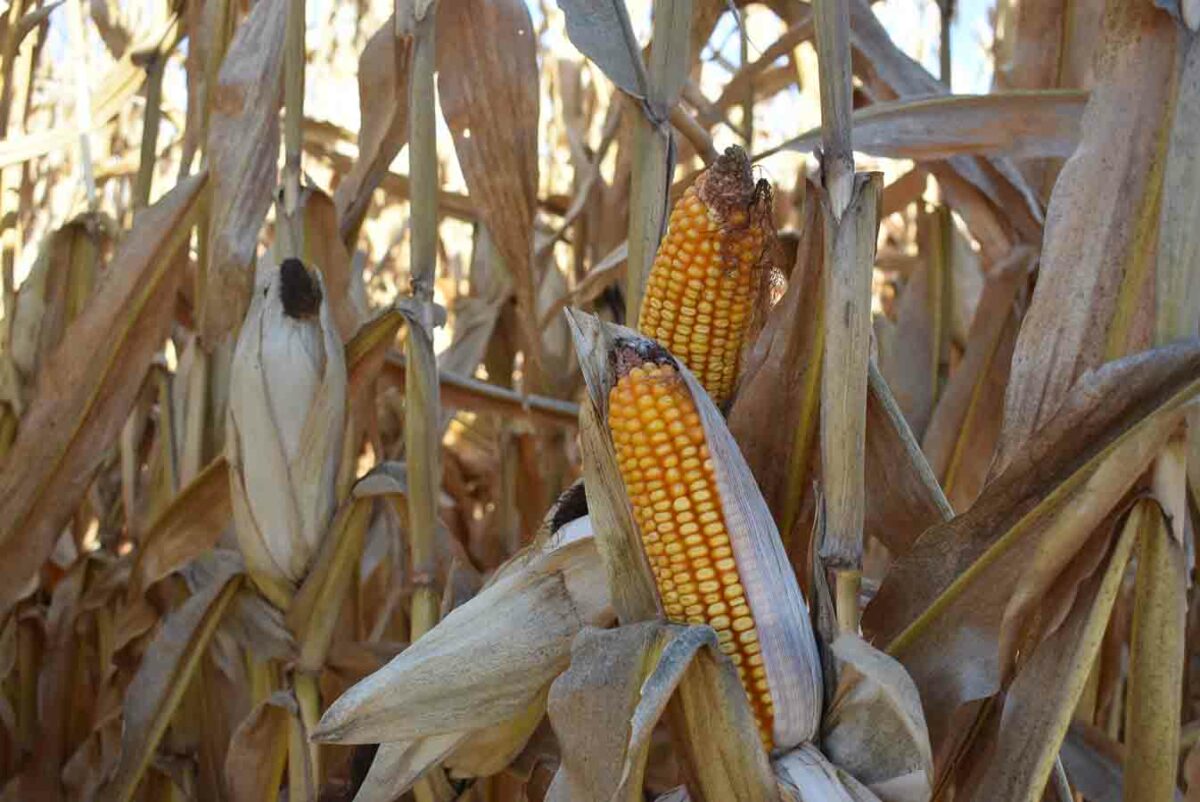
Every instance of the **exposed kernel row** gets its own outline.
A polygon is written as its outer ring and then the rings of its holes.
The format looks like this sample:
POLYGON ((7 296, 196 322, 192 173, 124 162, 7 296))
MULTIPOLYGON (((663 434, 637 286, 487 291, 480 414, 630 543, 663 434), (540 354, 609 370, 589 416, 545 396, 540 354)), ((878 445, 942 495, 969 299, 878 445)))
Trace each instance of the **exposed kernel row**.
POLYGON ((749 225, 746 211, 734 211, 723 220, 716 210, 705 205, 695 186, 689 188, 670 214, 668 230, 653 263, 640 309, 639 330, 656 340, 686 364, 719 405, 731 394, 737 377, 740 352, 753 302, 756 274, 767 234, 761 225, 749 225))
POLYGON ((647 363, 620 377, 610 394, 609 423, 621 472, 641 533, 642 540, 668 619, 681 623, 709 625, 717 632, 720 648, 736 666, 760 731, 768 748, 774 712, 754 620, 737 568, 723 514, 712 464, 699 415, 680 375, 673 366, 647 363))

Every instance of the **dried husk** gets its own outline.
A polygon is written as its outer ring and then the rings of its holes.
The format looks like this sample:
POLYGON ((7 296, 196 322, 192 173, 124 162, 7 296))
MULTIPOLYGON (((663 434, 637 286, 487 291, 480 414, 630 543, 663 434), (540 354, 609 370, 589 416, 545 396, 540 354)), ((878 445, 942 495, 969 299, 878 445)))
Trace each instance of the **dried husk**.
POLYGON ((317 307, 294 318, 285 307, 285 271, 266 260, 260 263, 256 291, 234 353, 227 424, 227 446, 234 517, 239 542, 252 578, 276 605, 286 608, 295 585, 302 580, 336 510, 336 479, 341 456, 345 416, 347 381, 343 350, 319 275, 294 262, 318 290, 317 307))
POLYGON ((562 748, 562 761, 546 798, 558 802, 580 799, 641 801, 652 732, 675 694, 680 694, 682 716, 671 725, 685 727, 693 764, 704 774, 697 779, 707 799, 777 800, 765 753, 756 744, 758 737, 733 668, 719 655, 715 633, 708 627, 684 627, 657 621, 647 621, 607 631, 585 628, 575 640, 570 668, 552 685, 549 705, 550 719, 562 748), (693 696, 703 688, 704 699, 693 696))
POLYGON ((489 585, 469 601, 454 610, 425 635, 381 669, 357 684, 329 707, 314 734, 318 740, 336 743, 381 743, 410 741, 450 733, 469 734, 524 714, 526 708, 568 664, 571 641, 585 624, 605 625, 613 616, 591 533, 584 526, 529 547, 499 569, 489 585))
POLYGON ((850 775, 834 765, 813 745, 805 744, 782 756, 773 763, 782 797, 785 802, 879 802, 879 798, 850 775))
POLYGON ((822 750, 830 760, 868 787, 885 802, 923 802, 932 795, 933 757, 918 690, 900 663, 869 645, 856 635, 844 633, 831 646, 842 666, 838 691, 830 703, 822 724, 822 750))

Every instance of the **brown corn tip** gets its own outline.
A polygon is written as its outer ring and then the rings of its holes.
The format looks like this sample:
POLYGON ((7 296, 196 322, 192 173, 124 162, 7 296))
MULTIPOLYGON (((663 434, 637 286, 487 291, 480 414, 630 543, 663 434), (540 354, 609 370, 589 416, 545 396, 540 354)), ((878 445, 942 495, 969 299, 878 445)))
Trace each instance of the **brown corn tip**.
POLYGON ((731 147, 687 190, 672 210, 666 235, 654 260, 640 309, 639 326, 642 333, 657 340, 690 369, 719 406, 729 398, 738 376, 740 352, 758 293, 762 259, 772 235, 769 207, 769 188, 764 180, 755 185, 748 157, 740 148, 731 147))
POLYGON ((618 379, 609 396, 609 424, 622 477, 640 529, 643 544, 667 618, 677 623, 710 625, 717 633, 720 649, 735 665, 766 748, 771 750, 774 710, 757 630, 736 563, 700 416, 678 370, 672 364, 647 362, 618 372, 618 379))

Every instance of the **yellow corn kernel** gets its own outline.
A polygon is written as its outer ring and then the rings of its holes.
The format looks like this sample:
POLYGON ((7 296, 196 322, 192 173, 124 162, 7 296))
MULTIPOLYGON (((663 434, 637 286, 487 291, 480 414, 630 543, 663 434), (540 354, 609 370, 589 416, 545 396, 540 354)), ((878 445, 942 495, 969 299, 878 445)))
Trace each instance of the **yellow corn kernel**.
POLYGON ((740 148, 732 147, 689 187, 671 212, 668 230, 653 263, 640 308, 639 329, 678 357, 694 374, 719 406, 729 397, 736 381, 741 348, 758 292, 762 260, 773 233, 770 226, 769 193, 753 181, 749 160, 740 148))
POLYGON ((701 497, 714 507, 702 530, 696 523, 681 523, 679 511, 666 524, 645 511, 645 499, 630 497, 667 618, 678 623, 706 623, 717 631, 720 647, 737 667, 753 666, 751 673, 741 672, 742 682, 766 748, 772 746, 773 704, 761 668, 762 662, 753 615, 745 601, 737 566, 728 549, 729 542, 712 463, 707 457, 704 430, 694 404, 675 366, 648 362, 619 377, 609 396, 609 424, 623 480, 627 488, 645 482, 645 470, 638 461, 629 458, 640 434, 655 426, 665 402, 678 411, 684 428, 673 435, 670 443, 676 454, 689 447, 703 455, 690 466, 680 463, 683 480, 668 487, 674 511, 694 509, 701 497), (666 552, 679 560, 663 561, 659 555, 665 540, 666 552), (654 399, 655 405, 642 402, 646 398, 654 399))

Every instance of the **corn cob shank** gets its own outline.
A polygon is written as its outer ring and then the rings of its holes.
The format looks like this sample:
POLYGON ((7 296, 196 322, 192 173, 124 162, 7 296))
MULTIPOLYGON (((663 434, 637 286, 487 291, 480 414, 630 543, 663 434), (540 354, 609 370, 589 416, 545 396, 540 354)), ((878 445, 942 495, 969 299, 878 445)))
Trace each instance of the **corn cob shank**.
POLYGON ((771 750, 774 709, 755 623, 737 567, 700 416, 678 370, 670 363, 646 362, 619 372, 609 398, 609 424, 620 469, 641 533, 643 545, 654 574, 666 617, 678 623, 710 625, 717 633, 720 648, 735 665, 766 748, 771 750))
POLYGON ((640 310, 639 327, 642 333, 653 338, 688 366, 719 406, 727 400, 736 382, 742 346, 763 275, 761 263, 771 241, 769 185, 764 181, 754 182, 748 157, 742 149, 731 146, 684 194, 670 214, 668 230, 653 263, 640 310))

